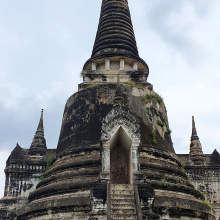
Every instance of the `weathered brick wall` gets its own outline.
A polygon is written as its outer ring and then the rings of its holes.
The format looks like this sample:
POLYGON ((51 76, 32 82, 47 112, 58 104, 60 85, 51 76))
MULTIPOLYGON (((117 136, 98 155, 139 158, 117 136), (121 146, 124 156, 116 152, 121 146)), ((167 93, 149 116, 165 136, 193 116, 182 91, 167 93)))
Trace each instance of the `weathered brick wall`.
POLYGON ((5 173, 6 178, 5 180, 5 184, 4 197, 0 201, 0 219, 13 219, 16 211, 28 203, 28 195, 36 189, 36 185, 41 181, 41 176, 46 170, 47 166, 49 166, 50 161, 48 161, 48 157, 53 154, 54 155, 55 150, 49 149, 45 156, 40 156, 30 157, 28 154, 28 150, 24 149, 17 145, 11 154, 8 159, 6 164, 5 173))
POLYGON ((216 212, 216 219, 219 220, 220 218, 220 165, 210 162, 210 159, 211 155, 205 155, 205 160, 203 164, 197 165, 196 165, 190 160, 189 155, 178 155, 181 161, 183 162, 186 174, 187 174, 189 180, 193 185, 194 187, 205 195, 205 199, 209 202, 216 212))

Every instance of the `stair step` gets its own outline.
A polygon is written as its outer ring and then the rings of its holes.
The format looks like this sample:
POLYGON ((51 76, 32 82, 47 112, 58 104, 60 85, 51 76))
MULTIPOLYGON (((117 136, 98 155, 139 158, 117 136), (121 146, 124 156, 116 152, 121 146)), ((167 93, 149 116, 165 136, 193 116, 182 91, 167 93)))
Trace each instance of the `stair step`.
POLYGON ((134 191, 132 190, 111 190, 110 194, 124 195, 134 195, 134 191))
POLYGON ((132 215, 120 214, 112 214, 111 217, 112 220, 122 219, 127 220, 136 220, 137 219, 136 215, 132 215))
POLYGON ((111 184, 110 187, 111 210, 111 219, 114 220, 118 220, 122 219, 127 220, 137 220, 136 206, 135 204, 134 191, 133 186, 128 184, 111 184))
POLYGON ((136 214, 136 210, 132 209, 112 209, 112 214, 116 214, 131 215, 135 215, 136 214))
POLYGON ((111 199, 111 204, 114 205, 118 205, 119 204, 124 205, 128 205, 135 204, 135 203, 134 199, 123 199, 125 200, 121 199, 120 200, 116 199, 116 200, 111 199))
POLYGON ((122 203, 118 202, 120 203, 115 203, 111 204, 111 208, 114 209, 136 209, 136 208, 135 204, 129 203, 126 204, 122 203))
POLYGON ((133 188, 134 187, 128 184, 111 184, 110 186, 110 190, 132 190, 133 188))
POLYGON ((111 195, 111 199, 114 200, 125 200, 129 199, 130 200, 134 200, 134 196, 132 195, 116 195, 118 194, 114 195, 115 194, 111 195))

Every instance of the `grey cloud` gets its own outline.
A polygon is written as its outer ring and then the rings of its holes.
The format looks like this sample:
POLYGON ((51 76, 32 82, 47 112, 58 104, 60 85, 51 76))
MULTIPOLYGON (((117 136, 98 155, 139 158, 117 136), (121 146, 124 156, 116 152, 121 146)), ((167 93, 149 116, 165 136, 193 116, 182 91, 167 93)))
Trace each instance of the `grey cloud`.
MULTIPOLYGON (((151 1, 152 7, 151 5, 151 10, 147 14, 147 22, 154 31, 159 35, 161 39, 167 43, 173 48, 182 53, 186 60, 192 65, 199 63, 204 59, 204 55, 201 49, 200 45, 187 34, 188 29, 182 28, 179 32, 179 26, 170 26, 169 17, 174 13, 180 13, 183 6, 187 1, 164 0, 160 0, 153 3, 151 1)), ((189 2, 194 8, 200 17, 208 13, 208 9, 205 4, 199 4, 195 2, 189 2)))

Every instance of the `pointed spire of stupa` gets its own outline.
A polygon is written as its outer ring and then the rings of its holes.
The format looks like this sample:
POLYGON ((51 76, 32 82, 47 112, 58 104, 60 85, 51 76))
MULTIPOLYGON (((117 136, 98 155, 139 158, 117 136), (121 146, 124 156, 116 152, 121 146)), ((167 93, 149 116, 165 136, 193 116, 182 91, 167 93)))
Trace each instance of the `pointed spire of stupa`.
POLYGON ((190 147, 190 156, 191 160, 192 160, 196 163, 200 163, 204 161, 204 157, 201 144, 199 140, 199 136, 198 138, 195 124, 194 116, 192 116, 192 131, 190 147))
POLYGON ((197 133, 195 123, 194 116, 192 116, 192 129, 191 140, 198 140, 199 138, 197 135, 197 133))
POLYGON ((128 4, 128 0, 102 0, 102 4, 100 18, 98 28, 94 45, 91 57, 85 64, 83 69, 85 69, 89 64, 95 60, 104 58, 113 57, 121 57, 130 58, 137 62, 139 62, 148 69, 148 67, 144 60, 142 60, 139 56, 136 42, 132 23, 128 4))
POLYGON ((41 115, 40 119, 37 130, 40 131, 42 131, 43 133, 44 136, 44 131, 43 122, 43 111, 45 110, 41 109, 41 115))
POLYGON ((41 156, 45 154, 46 152, 47 147, 46 146, 46 141, 44 137, 44 133, 43 120, 43 108, 41 111, 41 115, 37 130, 33 139, 32 143, 30 147, 29 154, 32 155, 41 155, 41 156))

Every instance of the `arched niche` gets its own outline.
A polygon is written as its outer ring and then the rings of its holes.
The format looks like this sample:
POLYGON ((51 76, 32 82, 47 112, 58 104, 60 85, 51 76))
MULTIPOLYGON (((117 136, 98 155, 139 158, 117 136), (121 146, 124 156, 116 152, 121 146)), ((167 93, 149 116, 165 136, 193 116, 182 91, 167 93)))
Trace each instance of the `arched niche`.
POLYGON ((101 150, 102 172, 99 179, 110 181, 110 183, 124 183, 133 184, 133 174, 138 172, 140 169, 139 153, 140 139, 140 133, 139 124, 133 114, 122 106, 117 106, 110 111, 103 120, 102 127, 101 140, 102 146, 101 150), (125 172, 124 178, 127 180, 122 181, 123 175, 123 169, 125 172), (116 176, 118 172, 118 177, 116 176))
POLYGON ((131 169, 132 165, 131 164, 132 161, 131 156, 131 147, 132 141, 128 136, 122 127, 121 128, 121 125, 112 138, 110 142, 110 183, 113 184, 131 184, 133 181, 131 169))

